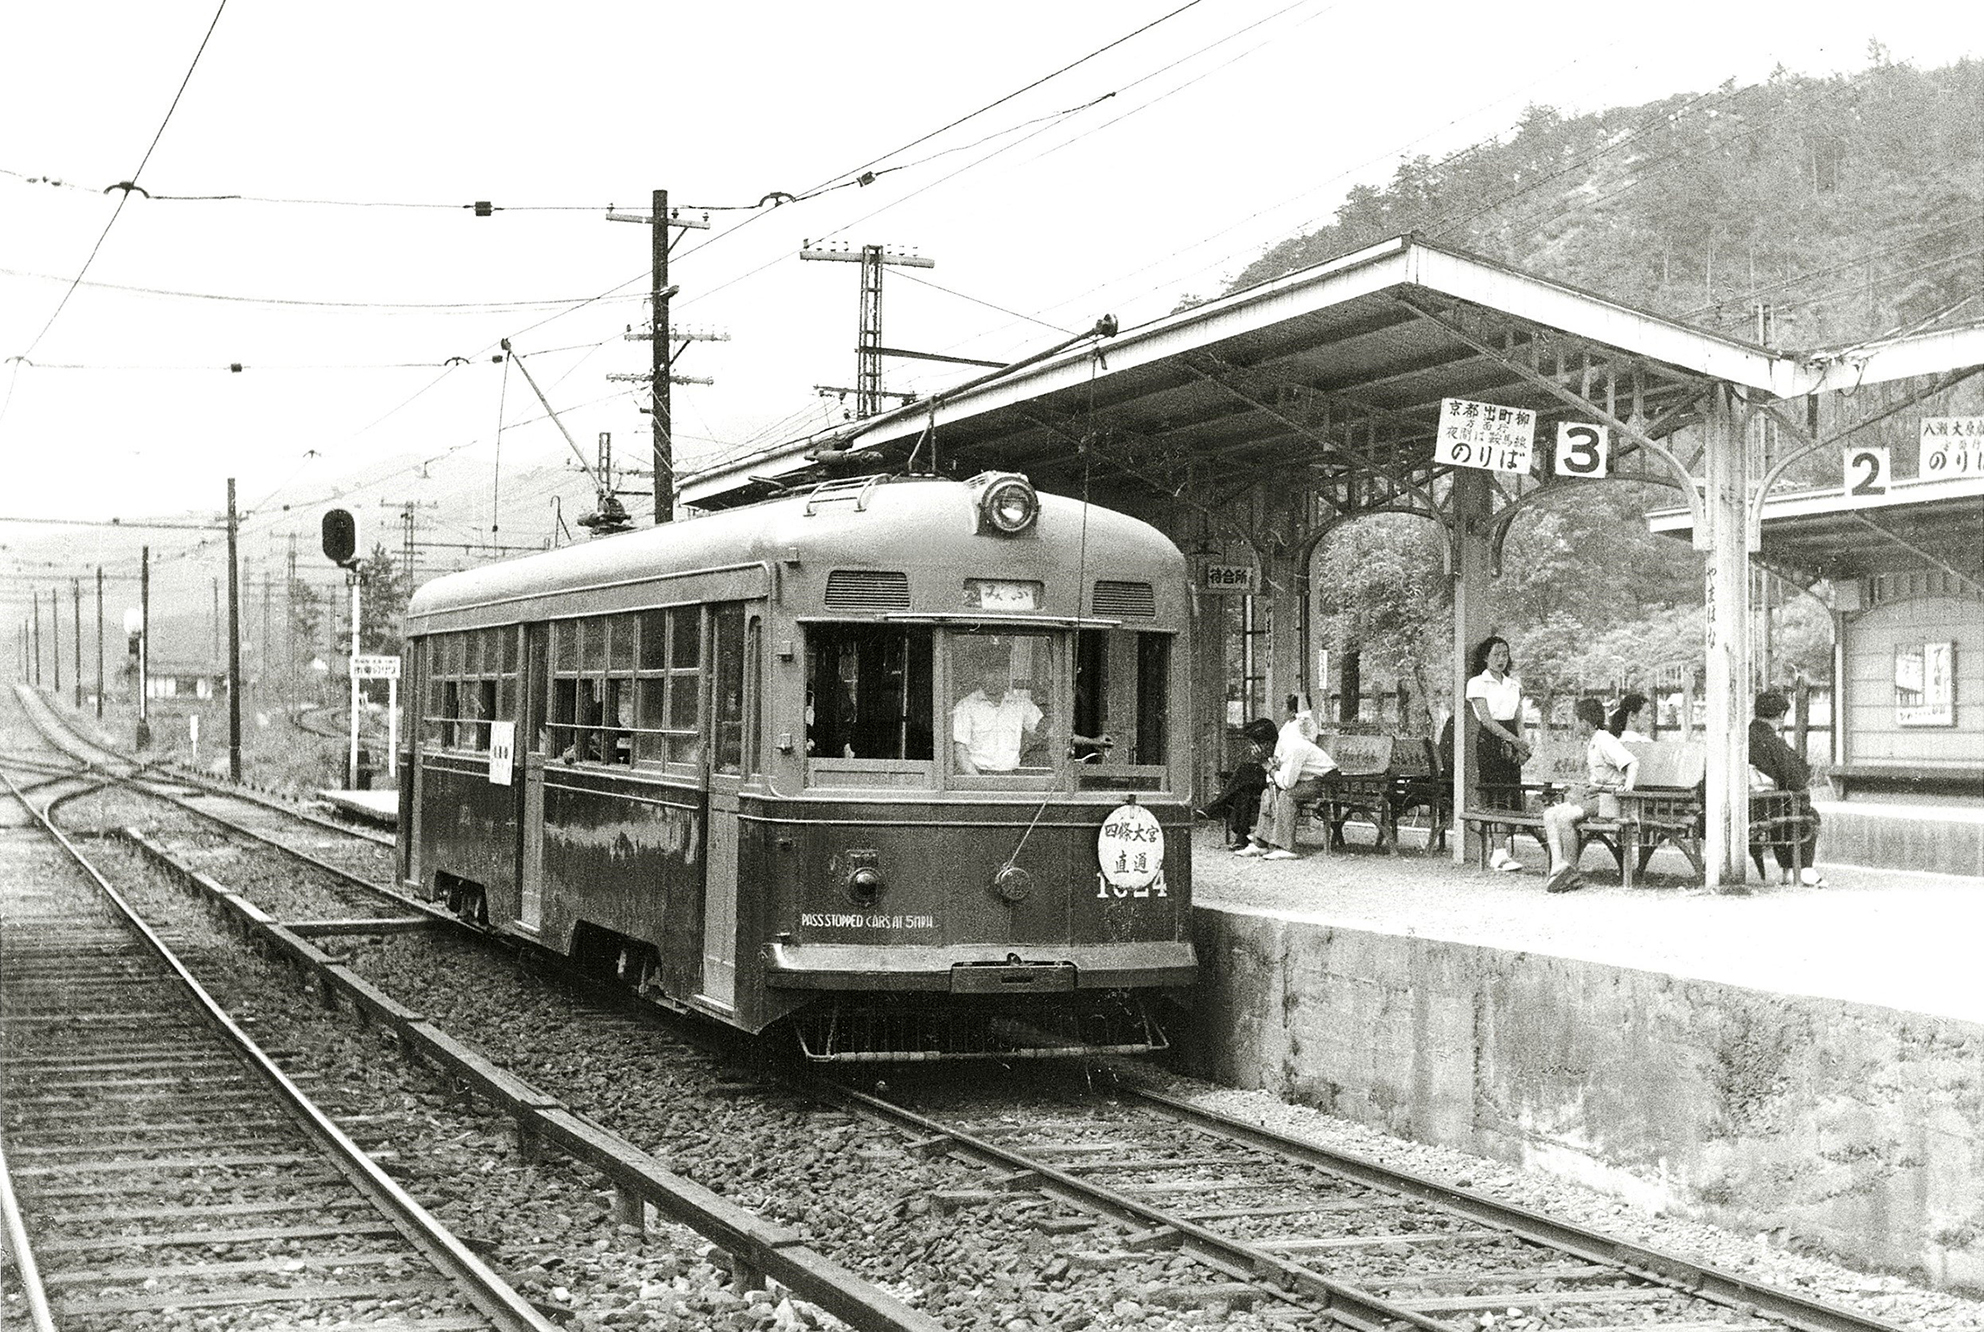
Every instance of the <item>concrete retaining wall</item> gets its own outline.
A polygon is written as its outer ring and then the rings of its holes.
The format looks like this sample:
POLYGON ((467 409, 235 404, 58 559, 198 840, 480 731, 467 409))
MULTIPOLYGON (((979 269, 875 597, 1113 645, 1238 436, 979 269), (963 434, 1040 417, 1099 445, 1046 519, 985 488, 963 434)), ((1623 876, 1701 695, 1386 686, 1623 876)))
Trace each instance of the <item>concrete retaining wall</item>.
POLYGON ((1648 1207, 1818 1245, 1864 1267, 1905 1272, 1954 1290, 1984 1290, 1984 1026, 1869 1006, 1771 993, 1574 960, 1203 908, 1194 911, 1203 976, 1188 1042, 1202 1074, 1239 1087, 1260 1088, 1413 1138, 1568 1176, 1648 1207))

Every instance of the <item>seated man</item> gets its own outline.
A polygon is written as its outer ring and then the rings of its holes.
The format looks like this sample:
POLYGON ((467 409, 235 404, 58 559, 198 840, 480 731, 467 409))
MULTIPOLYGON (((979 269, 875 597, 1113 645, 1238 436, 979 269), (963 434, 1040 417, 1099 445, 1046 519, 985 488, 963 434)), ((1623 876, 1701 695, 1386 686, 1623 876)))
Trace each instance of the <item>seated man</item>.
POLYGON ((1243 727, 1243 735, 1251 741, 1268 779, 1249 843, 1235 852, 1242 856, 1260 855, 1265 860, 1290 860, 1297 857, 1294 850, 1295 830, 1300 804, 1323 795, 1338 779, 1338 764, 1321 748, 1304 737, 1293 718, 1277 731, 1272 722, 1262 717, 1243 727))
POLYGON ((979 687, 956 703, 952 716, 952 735, 958 771, 971 774, 1009 772, 1018 768, 1024 740, 1037 732, 1044 715, 1027 691, 1011 689, 1009 668, 1003 661, 991 661, 982 668, 979 687))

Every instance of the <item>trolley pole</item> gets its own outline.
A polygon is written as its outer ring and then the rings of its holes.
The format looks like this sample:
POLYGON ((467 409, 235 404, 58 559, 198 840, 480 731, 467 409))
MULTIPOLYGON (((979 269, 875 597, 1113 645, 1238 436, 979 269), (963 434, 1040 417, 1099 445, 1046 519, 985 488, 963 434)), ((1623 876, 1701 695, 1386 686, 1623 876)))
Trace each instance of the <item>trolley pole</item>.
POLYGON ((141 547, 141 594, 138 675, 138 719, 136 729, 135 747, 140 750, 148 748, 151 740, 148 703, 149 697, 149 545, 141 547))
POLYGON ((239 565, 237 556, 238 520, 236 504, 236 479, 231 477, 227 481, 227 528, 229 631, 228 664, 229 699, 229 778, 237 784, 241 781, 241 652, 239 582, 239 565))

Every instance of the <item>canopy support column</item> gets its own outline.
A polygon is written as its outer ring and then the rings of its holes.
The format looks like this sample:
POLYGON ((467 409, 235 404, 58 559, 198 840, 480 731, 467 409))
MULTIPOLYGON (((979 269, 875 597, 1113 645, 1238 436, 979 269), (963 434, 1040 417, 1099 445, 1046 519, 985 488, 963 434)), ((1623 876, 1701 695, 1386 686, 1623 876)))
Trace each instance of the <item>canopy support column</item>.
POLYGON ((1711 395, 1704 424, 1707 491, 1703 500, 1710 540, 1706 578, 1705 655, 1707 691, 1704 883, 1707 888, 1741 891, 1748 875, 1748 785, 1747 734, 1750 684, 1748 543, 1749 457, 1749 412, 1731 387, 1719 384, 1711 395))
POLYGON ((1452 476, 1451 509, 1454 647, 1451 704, 1454 715, 1455 752, 1446 758, 1452 763, 1454 824, 1450 841, 1454 862, 1464 864, 1468 857, 1468 826, 1460 818, 1461 812, 1475 804, 1478 779, 1474 756, 1477 725, 1465 698, 1469 658, 1475 644, 1489 632, 1488 585, 1492 556, 1492 521, 1488 475, 1475 469, 1455 468, 1452 476))

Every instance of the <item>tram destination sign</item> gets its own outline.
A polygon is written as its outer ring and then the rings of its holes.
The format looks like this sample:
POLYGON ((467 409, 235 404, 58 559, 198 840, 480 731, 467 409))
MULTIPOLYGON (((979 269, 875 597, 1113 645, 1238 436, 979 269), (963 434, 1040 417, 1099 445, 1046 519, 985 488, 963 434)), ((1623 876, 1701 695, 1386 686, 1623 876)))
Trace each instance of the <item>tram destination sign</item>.
POLYGON ((1527 474, 1531 466, 1535 427, 1535 411, 1469 400, 1448 398, 1442 400, 1435 447, 1435 462, 1514 474, 1527 474))
POLYGON ((1922 418, 1920 425, 1920 448, 1918 474, 1924 480, 1984 475, 1984 416, 1922 418))

